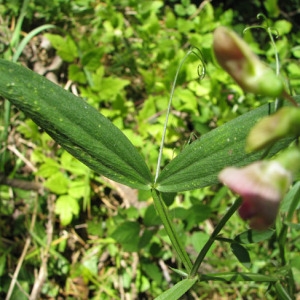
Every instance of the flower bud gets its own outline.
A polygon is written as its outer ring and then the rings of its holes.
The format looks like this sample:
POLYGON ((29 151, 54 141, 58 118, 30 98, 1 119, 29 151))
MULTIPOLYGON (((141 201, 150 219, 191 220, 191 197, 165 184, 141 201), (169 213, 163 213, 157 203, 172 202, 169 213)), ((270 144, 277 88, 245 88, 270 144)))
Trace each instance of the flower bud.
POLYGON ((250 227, 257 230, 265 230, 274 223, 278 210, 280 202, 289 188, 289 187, 292 182, 292 173, 287 170, 277 161, 259 161, 242 168, 227 167, 219 173, 219 180, 229 187, 234 192, 238 194, 242 197, 243 201, 239 209, 240 216, 245 220, 250 220, 250 227))
POLYGON ((300 135, 300 109, 296 107, 283 107, 275 113, 260 120, 251 130, 247 138, 246 145, 246 151, 250 152, 252 151, 259 150, 267 146, 271 145, 278 140, 285 137, 293 135, 300 135))
POLYGON ((213 46, 215 55, 218 62, 224 70, 228 72, 233 79, 239 84, 244 91, 274 97, 280 96, 284 90, 284 86, 282 81, 272 70, 262 63, 258 57, 253 53, 248 45, 236 34, 232 31, 224 27, 220 27, 215 30, 214 35, 213 46))

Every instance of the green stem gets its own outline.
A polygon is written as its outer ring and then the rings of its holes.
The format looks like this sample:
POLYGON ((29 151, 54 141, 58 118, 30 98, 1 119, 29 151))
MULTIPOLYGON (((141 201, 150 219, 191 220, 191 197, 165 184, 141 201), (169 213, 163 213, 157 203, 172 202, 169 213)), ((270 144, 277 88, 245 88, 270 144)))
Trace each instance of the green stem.
MULTIPOLYGON (((289 207, 285 221, 282 225, 278 234, 277 241, 278 242, 279 254, 281 261, 282 268, 283 267, 285 267, 288 263, 287 253, 287 249, 286 248, 288 244, 287 241, 288 225, 287 224, 291 222, 295 211, 298 205, 298 201, 300 194, 300 184, 298 181, 293 188, 297 191, 293 194, 293 198, 289 207)), ((289 267, 288 272, 288 273, 286 277, 286 281, 289 294, 294 294, 295 289, 295 285, 294 276, 292 271, 289 267)))
MULTIPOLYGON (((275 55, 276 67, 276 75, 279 76, 280 74, 280 64, 278 52, 275 41, 274 40, 271 28, 269 27, 268 26, 267 30, 271 43, 272 46, 274 50, 275 55)), ((283 106, 283 99, 277 98, 276 97, 275 104, 275 111, 276 111, 283 106)))
POLYGON ((193 277, 197 274, 201 264, 205 257, 207 253, 216 239, 219 233, 230 218, 235 212, 239 207, 243 199, 239 198, 238 198, 229 209, 217 225, 210 237, 209 239, 201 250, 194 264, 190 273, 189 277, 193 277))
MULTIPOLYGON (((276 75, 279 76, 280 74, 280 62, 278 52, 272 31, 272 27, 269 26, 267 17, 264 14, 260 13, 257 16, 258 19, 261 18, 267 23, 267 26, 261 25, 250 26, 245 29, 244 32, 249 29, 256 28, 261 28, 267 31, 268 34, 271 42, 271 45, 274 50, 275 55, 276 75)), ((275 112, 283 106, 283 99, 277 98, 275 100, 275 112)), ((297 106, 297 104, 291 96, 285 91, 284 92, 282 96, 287 100, 290 101, 293 105, 297 106)), ((278 33, 276 29, 276 34, 278 37, 278 33)))
MULTIPOLYGON (((8 136, 9 132, 10 118, 11 107, 11 103, 6 99, 4 101, 4 118, 3 116, 4 129, 0 137, 0 144, 3 149, 6 149, 8 136)), ((1 156, 0 167, 0 171, 3 172, 4 172, 4 168, 6 161, 6 150, 4 150, 1 156)))
POLYGON ((286 246, 287 232, 288 228, 286 224, 283 224, 278 236, 278 239, 279 253, 281 261, 281 265, 284 266, 286 265, 286 246))
POLYGON ((29 6, 29 0, 24 0, 22 6, 18 20, 11 39, 10 44, 12 47, 13 49, 19 42, 20 34, 22 27, 23 22, 26 15, 28 4, 29 6))
POLYGON ((175 229, 171 219, 169 215, 168 210, 161 196, 160 192, 154 189, 151 191, 156 209, 161 219, 165 229, 177 254, 182 262, 188 274, 190 272, 192 268, 192 264, 190 259, 185 250, 175 229))

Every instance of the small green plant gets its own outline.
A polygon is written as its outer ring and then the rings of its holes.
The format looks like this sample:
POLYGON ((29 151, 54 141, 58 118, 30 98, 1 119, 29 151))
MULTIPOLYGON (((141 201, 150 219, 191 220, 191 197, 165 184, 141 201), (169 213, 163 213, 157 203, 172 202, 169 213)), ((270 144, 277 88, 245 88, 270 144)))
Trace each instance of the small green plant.
MULTIPOLYGON (((288 146, 296 140, 299 133, 299 111, 296 100, 287 93, 283 81, 259 60, 251 51, 247 44, 232 31, 224 27, 219 27, 214 34, 214 51, 216 58, 222 66, 245 91, 269 97, 284 97, 297 107, 278 108, 271 104, 266 104, 227 123, 205 134, 200 138, 188 145, 160 171, 168 120, 177 78, 181 66, 190 54, 195 54, 195 50, 190 50, 181 62, 175 78, 168 107, 167 116, 162 136, 156 171, 154 176, 142 156, 124 134, 108 119, 85 101, 75 96, 44 78, 18 65, 5 60, 0 60, 0 94, 21 110, 71 154, 93 170, 115 181, 139 190, 150 191, 153 198, 155 208, 171 241, 172 246, 182 265, 182 269, 172 268, 175 273, 184 278, 155 299, 178 299, 198 282, 211 280, 268 282, 281 299, 290 299, 293 295, 294 286, 290 266, 286 264, 284 243, 294 210, 298 203, 298 186, 297 181, 285 200, 287 216, 282 219, 283 223, 274 230, 269 229, 275 220, 280 202, 293 182, 299 170, 299 150, 297 144, 292 147, 288 146), (165 201, 168 194, 198 189, 219 183, 219 179, 244 198, 236 200, 221 219, 193 261, 184 248, 181 235, 175 226, 165 201), (211 247, 217 241, 229 243, 233 253, 244 266, 250 266, 250 256, 244 244, 265 240, 272 236, 278 243, 282 260, 279 264, 286 272, 271 275, 252 272, 203 273, 198 270, 211 247), (232 239, 221 236, 220 232, 238 209, 242 218, 251 220, 250 224, 253 229, 232 239), (269 118, 270 109, 277 112, 269 118), (255 142, 259 135, 259 145, 255 142), (250 154, 244 148, 252 150, 250 154), (254 126, 247 140, 250 129, 254 126), (228 165, 236 167, 227 169, 228 165), (269 132, 274 133, 271 138, 269 132)), ((79 210, 67 177, 57 173, 59 177, 49 177, 44 185, 61 195, 56 202, 56 213, 60 214, 62 224, 69 224, 73 214, 77 215, 79 210)), ((144 245, 139 245, 140 240, 128 243, 129 236, 138 236, 140 229, 137 223, 128 220, 122 223, 119 228, 112 233, 112 237, 121 242, 128 251, 134 251, 147 244, 152 232, 144 232, 144 245), (124 231, 130 233, 127 240, 123 235, 124 231)), ((87 170, 81 165, 73 165, 71 156, 63 155, 60 160, 66 171, 70 168, 83 178, 87 170)), ((40 172, 47 172, 47 168, 59 168, 45 158, 40 172)), ((82 184, 80 197, 88 198, 89 192, 82 184)), ((178 6, 177 10, 182 14, 193 6, 178 6)), ((129 211, 128 216, 136 216, 135 211, 129 211)), ((48 36, 54 41, 61 41, 54 36, 48 36)), ((74 180, 74 188, 79 188, 74 180)), ((127 84, 118 82, 123 87, 127 84)), ((89 272, 89 280, 93 277, 89 272)))

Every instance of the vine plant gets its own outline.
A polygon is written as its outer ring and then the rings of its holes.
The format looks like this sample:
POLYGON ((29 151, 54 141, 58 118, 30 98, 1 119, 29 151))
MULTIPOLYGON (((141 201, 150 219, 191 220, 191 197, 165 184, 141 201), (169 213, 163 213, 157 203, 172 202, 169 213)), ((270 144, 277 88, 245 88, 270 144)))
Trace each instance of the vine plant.
MULTIPOLYGON (((272 276, 254 273, 240 273, 236 272, 203 274, 199 272, 199 268, 212 244, 217 240, 229 242, 239 260, 247 251, 242 244, 250 237, 254 242, 267 239, 277 232, 269 228, 274 223, 280 202, 290 187, 300 167, 300 152, 296 141, 300 131, 300 112, 296 102, 286 91, 283 82, 280 77, 262 63, 243 40, 230 30, 224 27, 218 27, 214 34, 214 52, 217 60, 223 69, 228 72, 245 91, 274 98, 290 100, 291 105, 279 109, 280 105, 269 104, 275 113, 269 117, 269 105, 264 105, 237 118, 213 130, 185 147, 182 152, 160 171, 163 145, 177 76, 182 65, 189 55, 194 54, 201 58, 196 48, 192 48, 183 59, 177 71, 169 102, 165 126, 161 143, 156 174, 152 175, 143 158, 126 136, 105 117, 84 101, 22 66, 5 60, 0 60, 0 94, 29 116, 55 140, 75 157, 97 172, 111 179, 136 189, 151 190, 155 206, 173 246, 185 270, 172 269, 184 278, 156 299, 178 299, 198 282, 210 280, 269 282, 282 299, 293 299, 293 282, 291 272, 282 278, 276 274, 272 276), (174 193, 196 189, 215 184, 221 181, 242 196, 235 201, 216 227, 193 263, 182 244, 163 199, 165 193, 174 193), (230 218, 238 210, 243 219, 250 220, 251 230, 233 240, 220 237, 220 232, 230 218)), ((299 183, 292 187, 293 193, 287 194, 290 198, 287 216, 277 231, 283 266, 285 262, 284 244, 287 230, 298 201, 299 183)))

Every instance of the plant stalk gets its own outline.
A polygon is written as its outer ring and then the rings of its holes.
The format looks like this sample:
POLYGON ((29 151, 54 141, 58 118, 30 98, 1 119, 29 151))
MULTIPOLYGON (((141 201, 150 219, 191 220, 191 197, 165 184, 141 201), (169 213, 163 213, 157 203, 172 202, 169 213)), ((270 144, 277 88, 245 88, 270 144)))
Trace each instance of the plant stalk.
POLYGON ((168 210, 161 196, 160 192, 154 189, 151 191, 152 195, 156 209, 161 219, 165 229, 177 254, 182 262, 188 274, 190 272, 192 268, 192 263, 184 248, 176 231, 173 224, 168 212, 168 210))
POLYGON ((208 252, 212 245, 216 239, 219 233, 230 218, 236 211, 242 203, 242 199, 238 198, 229 209, 217 225, 210 237, 204 246, 201 250, 193 265, 192 269, 189 275, 189 277, 195 277, 197 274, 201 264, 208 252))

